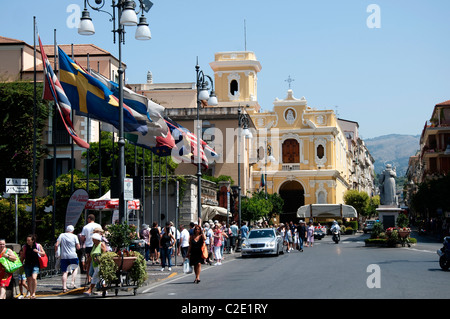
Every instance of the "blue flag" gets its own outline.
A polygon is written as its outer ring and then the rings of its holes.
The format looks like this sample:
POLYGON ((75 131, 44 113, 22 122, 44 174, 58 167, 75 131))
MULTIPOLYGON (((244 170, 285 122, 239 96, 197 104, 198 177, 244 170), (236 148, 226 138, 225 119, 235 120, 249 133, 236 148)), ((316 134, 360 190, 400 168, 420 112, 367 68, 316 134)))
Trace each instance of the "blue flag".
MULTIPOLYGON (((111 124, 119 130, 119 104, 118 99, 114 96, 112 91, 98 80, 88 73, 66 55, 63 50, 59 47, 60 78, 60 82, 74 110, 80 115, 84 116, 91 115, 89 117, 111 124)), ((139 113, 130 108, 124 103, 123 108, 124 130, 127 132, 139 132, 145 135, 148 131, 147 123, 148 121, 147 116, 139 113)))

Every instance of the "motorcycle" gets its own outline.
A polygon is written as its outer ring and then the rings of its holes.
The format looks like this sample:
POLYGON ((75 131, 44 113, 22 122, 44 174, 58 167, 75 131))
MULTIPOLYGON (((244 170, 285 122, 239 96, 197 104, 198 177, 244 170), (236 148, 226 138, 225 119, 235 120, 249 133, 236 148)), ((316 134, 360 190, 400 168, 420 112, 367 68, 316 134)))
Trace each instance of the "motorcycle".
POLYGON ((445 271, 447 271, 450 267, 450 236, 449 238, 448 236, 444 238, 443 248, 437 250, 437 254, 439 255, 439 264, 441 268, 445 271))
POLYGON ((337 244, 339 243, 340 239, 340 231, 336 229, 332 230, 332 240, 337 244))

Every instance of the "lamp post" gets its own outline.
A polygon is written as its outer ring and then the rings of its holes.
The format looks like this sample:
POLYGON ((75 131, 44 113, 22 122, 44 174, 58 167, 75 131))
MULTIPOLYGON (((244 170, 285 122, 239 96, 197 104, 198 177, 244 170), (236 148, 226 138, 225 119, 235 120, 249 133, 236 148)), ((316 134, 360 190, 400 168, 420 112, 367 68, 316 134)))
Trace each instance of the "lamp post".
POLYGON ((87 5, 94 10, 110 14, 113 25, 113 42, 116 43, 116 32, 118 35, 118 43, 119 65, 118 71, 119 79, 119 138, 118 142, 119 148, 119 180, 120 184, 119 199, 119 216, 120 222, 124 222, 125 214, 124 187, 124 178, 126 174, 125 169, 125 151, 123 107, 123 78, 124 70, 122 64, 122 43, 124 43, 124 26, 138 26, 136 31, 135 38, 139 40, 147 40, 151 39, 150 30, 143 14, 151 9, 152 3, 148 0, 139 0, 139 11, 135 13, 135 2, 130 0, 112 0, 112 14, 103 10, 106 0, 94 0, 96 5, 91 5, 90 0, 84 0, 84 8, 78 29, 78 33, 82 35, 93 35, 95 32, 94 26, 87 9, 87 5), (138 24, 137 17, 140 10, 142 14, 138 24), (116 28, 116 10, 119 21, 116 28))
POLYGON ((265 164, 265 174, 264 172, 265 184, 264 186, 265 190, 265 196, 266 200, 268 198, 267 189, 267 164, 275 162, 275 159, 273 155, 272 154, 272 149, 271 145, 268 144, 267 137, 266 138, 266 145, 265 164))
POLYGON ((239 105, 238 112, 238 127, 237 146, 238 168, 238 219, 239 229, 241 226, 241 171, 240 148, 241 130, 241 126, 243 129, 242 133, 247 139, 251 139, 253 137, 252 134, 249 129, 249 119, 247 115, 243 113, 239 105))
POLYGON ((201 208, 201 175, 202 177, 201 168, 201 154, 200 150, 201 144, 201 136, 202 132, 201 130, 202 126, 200 120, 200 111, 203 102, 207 101, 207 105, 212 106, 218 106, 218 101, 214 91, 213 81, 211 77, 207 75, 205 75, 198 64, 198 60, 197 58, 196 73, 197 101, 197 209, 198 221, 201 217, 202 206, 201 208), (209 84, 206 78, 210 79, 211 87, 211 93, 208 92, 208 86, 209 84))

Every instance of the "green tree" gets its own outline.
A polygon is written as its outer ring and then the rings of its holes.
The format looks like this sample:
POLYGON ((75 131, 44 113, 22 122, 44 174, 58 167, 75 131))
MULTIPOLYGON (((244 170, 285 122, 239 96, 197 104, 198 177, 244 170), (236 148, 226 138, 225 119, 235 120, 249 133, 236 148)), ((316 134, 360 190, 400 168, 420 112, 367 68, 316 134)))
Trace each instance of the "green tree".
POLYGON ((369 197, 367 193, 363 191, 353 190, 348 190, 344 195, 344 200, 345 204, 349 205, 354 207, 358 214, 358 216, 366 216, 367 218, 367 208, 369 204, 369 197))
MULTIPOLYGON (((23 82, 11 82, 7 83, 0 83, 0 108, 1 112, 0 139, 0 188, 5 190, 5 178, 28 178, 31 186, 33 171, 33 155, 34 127, 34 88, 33 83, 23 82)), ((40 160, 48 153, 44 142, 42 144, 42 139, 49 113, 49 108, 48 104, 42 101, 42 84, 38 84, 36 94, 37 98, 36 109, 36 170, 38 173, 40 160)))
POLYGON ((450 189, 450 174, 446 174, 436 178, 430 179, 418 185, 418 191, 412 196, 411 207, 413 210, 420 214, 425 215, 425 213, 429 213, 429 217, 436 217, 438 208, 444 211, 450 211, 450 196, 448 196, 450 189))
POLYGON ((274 194, 268 194, 268 199, 271 203, 272 205, 272 209, 270 213, 268 214, 267 219, 270 221, 275 215, 279 215, 282 211, 283 209, 284 201, 281 196, 277 193, 272 193, 274 194))
POLYGON ((252 197, 243 198, 242 201, 241 211, 243 220, 254 221, 260 220, 262 218, 267 218, 272 211, 273 206, 270 200, 265 198, 265 192, 254 192, 252 197))
POLYGON ((367 217, 369 218, 377 216, 377 212, 376 209, 380 204, 380 197, 381 196, 377 195, 370 198, 369 203, 366 209, 367 217))

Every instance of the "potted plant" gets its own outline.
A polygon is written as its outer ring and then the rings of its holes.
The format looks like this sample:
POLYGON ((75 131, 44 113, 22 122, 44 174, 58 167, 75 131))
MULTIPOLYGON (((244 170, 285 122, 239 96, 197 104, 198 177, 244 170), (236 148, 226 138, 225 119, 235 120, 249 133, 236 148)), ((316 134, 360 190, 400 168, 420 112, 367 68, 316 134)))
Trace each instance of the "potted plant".
POLYGON ((106 237, 111 247, 114 251, 120 255, 124 250, 127 251, 129 247, 133 240, 137 239, 136 225, 131 225, 126 222, 121 223, 117 223, 106 226, 106 237))
POLYGON ((111 283, 115 282, 120 279, 118 275, 120 271, 127 272, 131 280, 135 282, 136 285, 140 286, 148 277, 146 269, 146 263, 144 257, 138 252, 129 250, 129 247, 133 240, 137 239, 136 226, 126 223, 118 223, 106 226, 106 237, 113 251, 102 254, 100 258, 100 272, 101 276, 106 282, 111 283))
MULTIPOLYGON (((119 281, 119 266, 117 261, 122 259, 114 252, 108 252, 101 255, 99 259, 100 269, 100 274, 102 278, 106 282, 110 284, 119 281)), ((131 266, 128 270, 129 278, 136 284, 134 285, 140 286, 148 279, 148 275, 146 269, 146 263, 144 258, 139 252, 129 251, 129 257, 133 257, 133 262, 131 266)))

